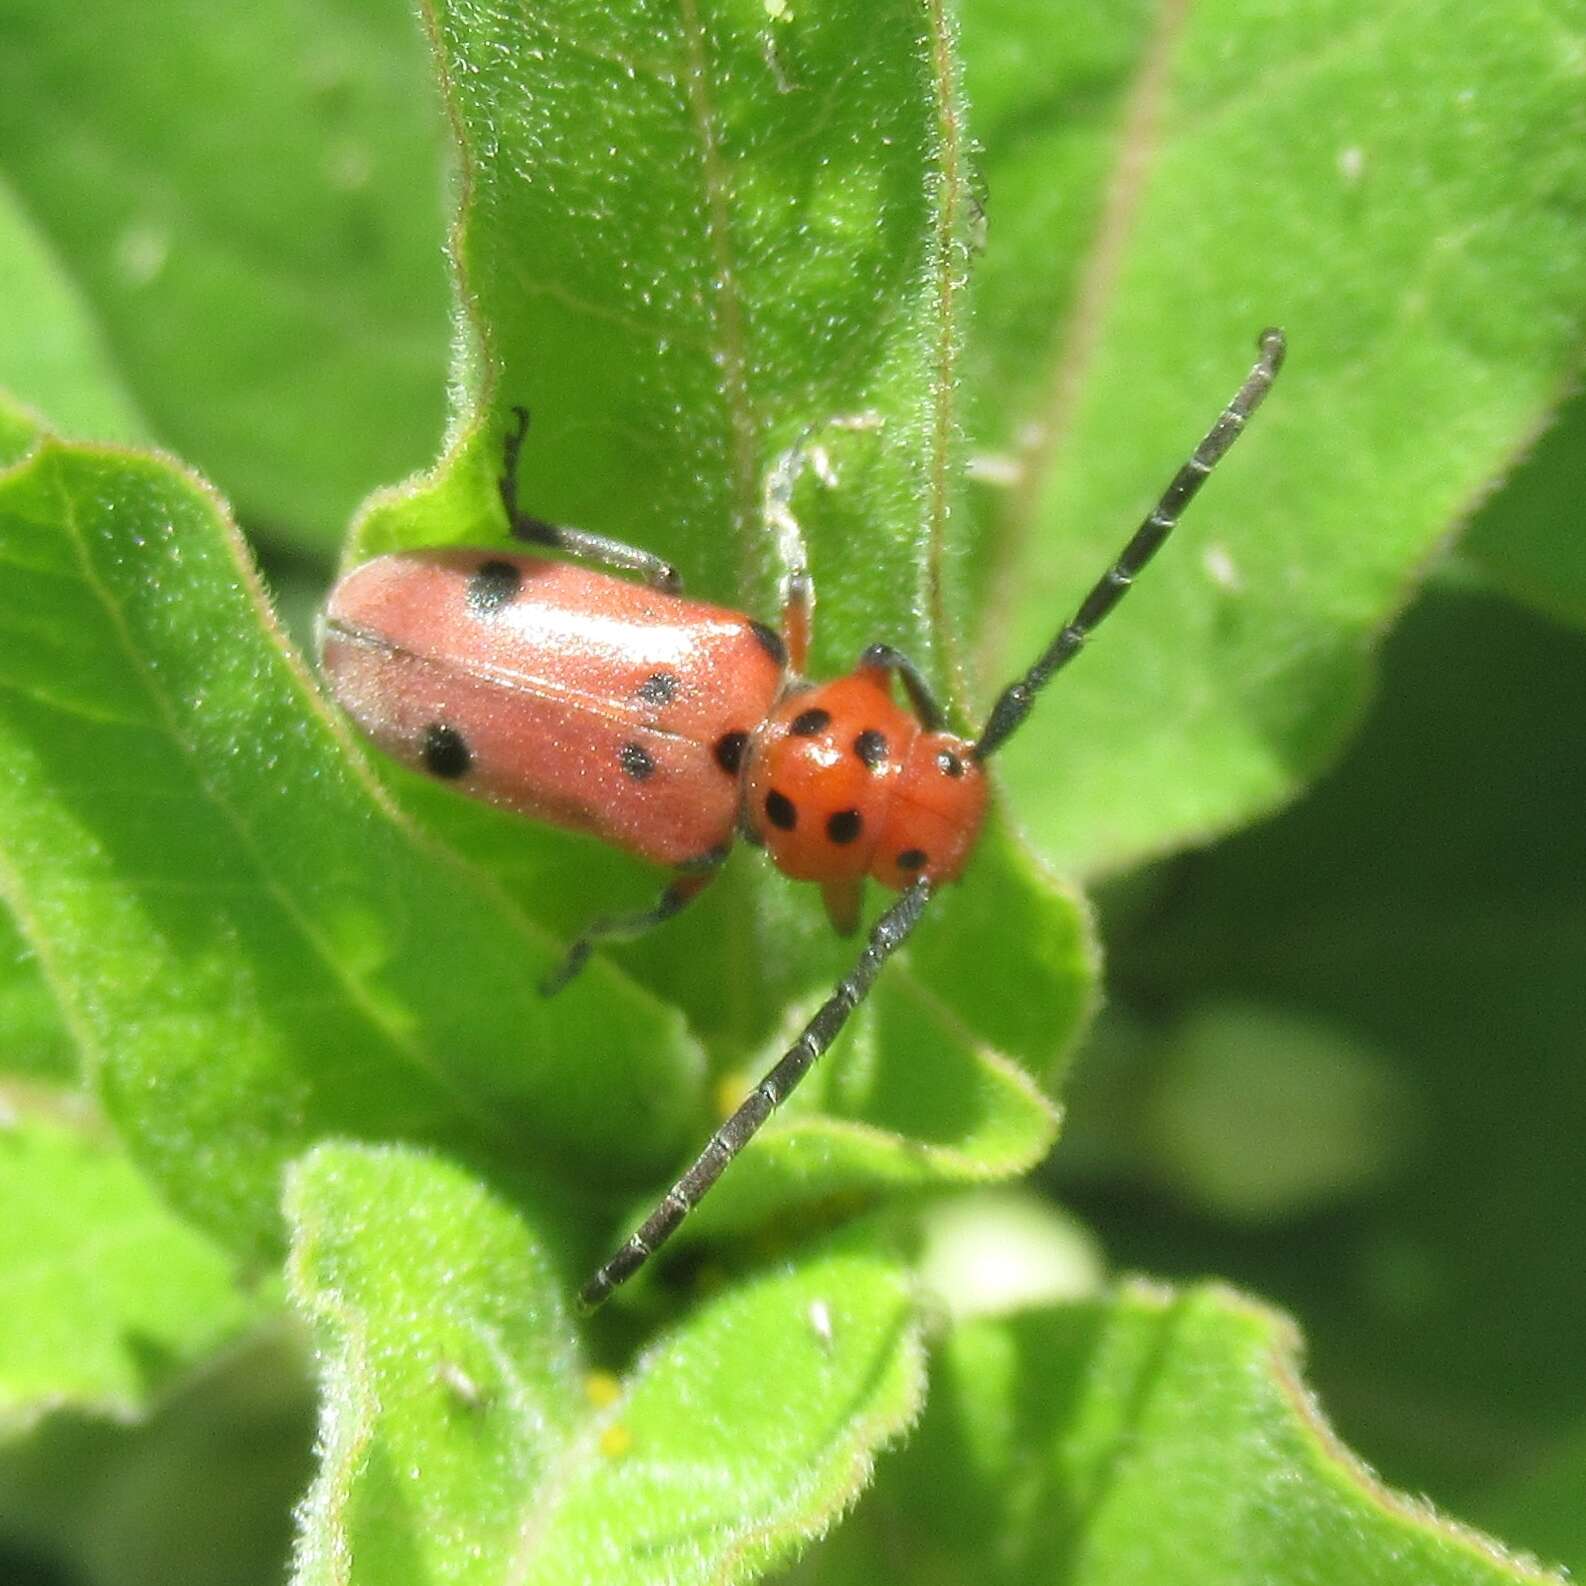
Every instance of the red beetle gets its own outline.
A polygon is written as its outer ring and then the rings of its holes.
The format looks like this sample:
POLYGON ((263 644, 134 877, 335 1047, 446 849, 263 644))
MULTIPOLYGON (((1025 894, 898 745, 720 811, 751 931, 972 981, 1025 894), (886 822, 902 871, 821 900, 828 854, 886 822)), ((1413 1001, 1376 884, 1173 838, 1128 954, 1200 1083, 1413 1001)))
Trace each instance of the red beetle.
MULTIPOLYGON (((517 468, 528 419, 523 409, 505 442, 500 494, 513 535, 572 557, 644 576, 642 583, 548 559, 458 548, 389 555, 359 566, 332 590, 321 626, 323 667, 337 698, 366 734, 390 754, 474 795, 559 826, 589 833, 677 872, 651 911, 594 922, 543 986, 554 993, 578 971, 598 938, 633 935, 674 915, 710 881, 740 832, 792 878, 820 882, 831 922, 844 935, 855 930, 866 876, 903 893, 877 922, 858 961, 806 1028, 631 1237, 580 1291, 585 1307, 598 1305, 661 1245, 836 1036, 886 960, 907 939, 936 889, 960 876, 978 837, 987 797, 984 763, 1027 716, 1035 696, 1119 601, 1270 388, 1285 355, 1282 333, 1266 330, 1253 370, 1116 560, 1027 673, 1004 689, 976 739, 951 735, 923 677, 904 655, 882 643, 868 648, 852 674, 821 686, 803 682, 811 591, 796 533, 783 535, 791 564, 784 583, 783 634, 742 614, 683 597, 675 570, 645 551, 525 515, 517 505, 517 468), (893 674, 901 680, 910 710, 893 700, 893 674)), ((791 471, 774 512, 787 530, 791 471)))

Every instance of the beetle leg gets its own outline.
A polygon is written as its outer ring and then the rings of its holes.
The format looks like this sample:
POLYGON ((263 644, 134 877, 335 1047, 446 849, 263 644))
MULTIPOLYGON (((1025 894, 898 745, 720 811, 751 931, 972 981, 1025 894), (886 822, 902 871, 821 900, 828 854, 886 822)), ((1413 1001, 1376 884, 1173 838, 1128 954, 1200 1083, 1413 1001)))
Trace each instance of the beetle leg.
POLYGON ((692 868, 678 875, 662 892, 656 904, 647 910, 606 917, 593 921, 571 945, 561 963, 541 980, 539 987, 541 994, 548 997, 560 992, 582 970, 596 944, 605 939, 630 939, 666 922, 683 910, 718 874, 726 853, 725 848, 701 861, 699 868, 692 868))
POLYGON ((921 671, 906 655, 889 645, 877 643, 870 646, 862 653, 858 664, 860 669, 874 669, 886 673, 897 672, 921 726, 928 732, 940 731, 944 721, 943 713, 921 671))
POLYGON ((813 586, 806 568, 786 574, 783 585, 782 634, 787 651, 790 670, 795 677, 804 675, 810 641, 813 601, 813 586))
POLYGON ((858 961, 806 1026, 805 1031, 716 1132, 695 1161, 630 1238, 579 1291, 579 1304, 587 1311, 599 1305, 655 1253, 714 1184, 726 1167, 838 1036, 848 1018, 869 991, 884 962, 908 939, 931 897, 931 883, 922 879, 909 888, 878 920, 858 961))
POLYGON ((831 925, 839 936, 850 937, 857 931, 864 894, 864 876, 855 876, 826 881, 822 886, 823 902, 831 925))
POLYGON ((512 536, 529 543, 555 549, 576 560, 595 562, 611 570, 639 573, 652 588, 675 595, 682 592, 682 578, 671 564, 643 549, 592 532, 555 524, 520 511, 517 496, 517 480, 521 450, 530 422, 528 410, 520 405, 512 409, 517 421, 515 429, 508 431, 503 442, 503 468, 497 484, 512 536))

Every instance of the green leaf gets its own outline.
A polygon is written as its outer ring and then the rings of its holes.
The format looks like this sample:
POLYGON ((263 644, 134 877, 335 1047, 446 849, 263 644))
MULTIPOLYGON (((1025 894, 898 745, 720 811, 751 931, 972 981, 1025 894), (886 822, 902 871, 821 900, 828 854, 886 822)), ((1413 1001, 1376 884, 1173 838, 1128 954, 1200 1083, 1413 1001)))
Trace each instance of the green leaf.
POLYGON ((32 1096, 0 1094, 0 1323, 0 1435, 15 1435, 49 1411, 66 1407, 122 1418, 134 1417, 173 1370, 202 1357, 249 1319, 252 1308, 237 1287, 234 1263, 226 1253, 168 1211, 114 1143, 62 1112, 53 1116, 32 1096))
MULTIPOLYGON (((880 1193, 920 1191, 1007 1178, 1033 1169, 1056 1139, 1059 1113, 1036 1082, 1011 1060, 979 1045, 917 976, 895 966, 854 1016, 839 1052, 818 1064, 793 1097, 778 1110, 716 1189, 678 1233, 678 1242, 779 1223, 792 1211, 859 1203, 880 1193)), ((723 1112, 790 1047, 815 1009, 796 1006, 768 1049, 744 1065, 737 1085, 723 1084, 723 1112)))
POLYGON ((299 1582, 441 1580, 693 1582, 746 1580, 830 1522, 866 1477, 874 1451, 913 1419, 922 1389, 920 1352, 907 1288, 895 1263, 854 1237, 714 1302, 652 1349, 597 1411, 583 1397, 558 1277, 524 1224, 455 1169, 412 1152, 324 1146, 292 1171, 287 1203, 295 1234, 291 1268, 295 1297, 316 1327, 326 1385, 322 1470, 304 1507, 299 1582))
MULTIPOLYGON (((1288 10, 1227 1, 1158 12, 1129 94, 1110 188, 1068 300, 1052 300, 1045 381, 1029 372, 1030 317, 1016 298, 993 295, 976 325, 977 367, 1014 394, 1009 404, 981 394, 976 437, 1012 450, 981 486, 968 559, 984 571, 986 633, 977 671, 986 695, 1047 642, 1140 519, 1243 374, 1257 329, 1275 321, 1290 333, 1290 363, 1269 402, 1126 606, 999 759, 1016 822, 1058 864, 1097 869, 1205 837, 1279 804, 1327 761, 1358 717, 1370 678, 1365 652, 1439 539, 1526 442, 1579 366, 1586 335, 1586 103, 1578 89, 1579 14, 1567 0, 1473 8, 1452 3, 1362 11, 1339 1, 1288 10)), ((1047 273, 1047 240, 1000 210, 996 173, 1028 146, 1027 127, 1067 116, 1070 99, 1046 97, 1034 69, 1022 119, 1008 105, 988 128, 988 258, 1003 250, 998 276, 1047 273)), ((1133 46, 1133 11, 1118 9, 1107 44, 1090 48, 1110 74, 1133 46)))
POLYGON ((7 910, 0 906, 0 1073, 69 1082, 76 1076, 78 1065, 76 1048, 61 1019, 59 1009, 33 955, 7 910))
POLYGON ((1282 1317, 1210 1285, 1175 1293, 1135 1283, 1100 1301, 959 1326, 943 1343, 930 1406, 910 1446, 881 1467, 876 1487, 850 1526, 792 1578, 846 1583, 978 1581, 1073 1586, 1202 1586, 1207 1583, 1296 1586, 1440 1586, 1563 1581, 1479 1535, 1442 1520, 1423 1503, 1384 1489, 1336 1440, 1296 1371, 1297 1338, 1282 1317))
POLYGON ((1556 425, 1548 431, 1501 491, 1479 511, 1459 546, 1459 562, 1493 587, 1550 615, 1577 625, 1586 624, 1586 539, 1579 533, 1579 481, 1586 466, 1586 398, 1578 395, 1564 406, 1556 425))
POLYGON ((99 439, 132 440, 143 438, 147 430, 122 386, 99 328, 69 277, 26 216, 11 189, 0 180, 0 384, 47 415, 61 430, 99 439))
MULTIPOLYGON (((420 38, 403 6, 368 0, 269 0, 217 17, 202 0, 129 10, 109 0, 59 7, 46 0, 10 0, 0 72, 0 163, 97 316, 124 380, 162 440, 209 471, 252 520, 297 543, 329 548, 367 490, 415 466, 440 432, 446 343, 437 122, 420 38)), ((26 299, 16 301, 23 322, 36 311, 26 299)), ((75 412, 51 413, 75 429, 75 412)))
POLYGON ((457 1169, 408 1151, 326 1145, 291 1170, 285 1203, 293 1238, 289 1272, 294 1300, 315 1329, 322 1365, 321 1471, 304 1505, 299 1580, 495 1579, 512 1552, 531 1496, 550 1485, 582 1412, 577 1363, 559 1279, 546 1255, 517 1218, 457 1169))
POLYGON ((1097 992, 1101 956, 1089 909, 1080 892, 1051 873, 1029 847, 1009 831, 1006 820, 994 809, 966 877, 937 907, 911 948, 910 969, 985 1042, 1017 1059, 1054 1091, 1063 1077, 1075 1040, 1089 1022, 1097 992))
POLYGON ((254 573, 211 498, 192 478, 153 458, 46 443, 0 479, 0 738, 9 775, 0 790, 0 887, 25 924, 59 1004, 84 1041, 110 1113, 173 1202, 205 1225, 249 1246, 274 1238, 279 1165, 323 1132, 466 1138, 511 1170, 543 1171, 572 1158, 586 1176, 654 1174, 681 1148, 698 1085, 698 1056, 676 1019, 605 964, 592 969, 598 999, 543 1001, 532 986, 560 949, 484 877, 414 829, 391 805, 263 611, 254 573), (589 1084, 591 1054, 598 1054, 603 1083, 589 1084))
POLYGON ((37 441, 43 426, 39 415, 6 391, 0 390, 0 463, 9 466, 25 456, 37 441))
POLYGON ((1538 1466, 1519 1478, 1510 1480, 1477 1504, 1481 1522, 1548 1558, 1559 1560, 1577 1579, 1586 1565, 1586 1512, 1580 1498, 1586 1487, 1586 1430, 1578 1428, 1564 1445, 1553 1450, 1538 1466))
MULTIPOLYGON (((1235 1237, 1181 1204, 1131 1193, 1086 1199, 1115 1260, 1172 1276, 1217 1271, 1274 1298, 1303 1319, 1321 1389, 1348 1437, 1397 1481, 1463 1510, 1575 1433, 1586 1396, 1586 1357, 1574 1319, 1586 1311, 1586 1221, 1581 1217, 1581 1117, 1586 1115, 1585 1023, 1586 876, 1586 738, 1561 728, 1560 702, 1586 698, 1586 645, 1579 634, 1497 599, 1436 589, 1411 610, 1386 648, 1383 689, 1362 737, 1328 780, 1290 812, 1162 876, 1157 905, 1111 936, 1113 1001, 1170 1033, 1170 1047, 1146 1046, 1137 1094, 1161 1060, 1173 1063, 1174 1033, 1208 1006, 1264 1007, 1274 1036, 1284 1024, 1340 1031, 1385 1070, 1411 1128, 1371 1184, 1361 1182, 1332 1216, 1291 1221, 1263 1238, 1235 1237)), ((1289 1130, 1315 1121, 1267 1115, 1230 1123, 1226 1153, 1299 1159, 1312 1145, 1289 1130)), ((1082 1085, 1074 1087, 1070 1145, 1097 1122, 1082 1085)), ((1267 1061, 1280 1074, 1289 1065, 1288 1039, 1271 1042, 1267 1061)))
POLYGON ((228 1586, 285 1579, 291 1550, 293 1506, 311 1479, 315 1405, 296 1331, 267 1326, 175 1383, 132 1425, 62 1411, 49 1417, 28 1438, 0 1447, 0 1553, 11 1581, 71 1581, 76 1586, 228 1586))
POLYGON ((526 403, 536 420, 524 457, 522 501, 535 512, 651 547, 682 568, 700 592, 759 611, 771 600, 773 535, 761 512, 764 483, 777 452, 810 426, 831 449, 841 489, 803 492, 822 603, 815 653, 822 667, 845 663, 879 633, 927 652, 925 616, 950 495, 953 393, 969 200, 964 134, 947 22, 937 1, 768 9, 758 0, 614 7, 567 0, 531 10, 454 0, 434 7, 436 46, 463 167, 455 248, 463 301, 456 442, 432 481, 375 509, 364 523, 361 550, 500 536, 493 482, 507 407, 526 403), (871 427, 845 431, 831 421, 862 416, 871 427))
MULTIPOLYGON (((990 535, 1006 507, 996 481, 1020 441, 1017 426, 1051 399, 1054 375, 1067 349, 1085 334, 1075 312, 1104 263, 1107 205, 1131 106, 1151 65, 1146 54, 1154 15, 1146 0, 1108 0, 1082 7, 1051 8, 1038 0, 967 0, 962 7, 962 56, 985 210, 985 241, 971 276, 973 331, 965 346, 966 420, 972 445, 974 486, 965 502, 979 533, 990 535)), ((970 567, 969 584, 983 594, 985 581, 970 567)), ((972 631, 983 614, 970 607, 964 614, 972 631)))
MULTIPOLYGON (((948 22, 934 4, 771 9, 740 1, 654 13, 564 2, 531 12, 467 2, 437 6, 434 33, 463 168, 456 250, 461 299, 454 446, 432 475, 371 503, 355 550, 502 537, 495 479, 509 406, 533 408, 520 493, 532 510, 648 546, 683 568, 698 592, 769 612, 775 542, 762 497, 779 452, 805 432, 829 452, 831 480, 806 479, 795 499, 820 583, 816 663, 846 669, 863 644, 884 635, 932 665, 942 586, 941 543, 952 504, 962 283, 971 196, 948 22)), ((922 1035, 896 1059, 944 1064, 940 1095, 972 1099, 949 1139, 939 1118, 923 1139, 877 1108, 849 1113, 861 1129, 812 1123, 785 1159, 771 1146, 759 1167, 742 1167, 741 1212, 809 1197, 822 1167, 851 1189, 1003 1174, 1031 1165, 1052 1137, 1050 1108, 981 1044, 1003 1049, 1049 1078, 1090 1006, 1095 954, 1079 903, 994 829, 967 884, 939 903, 913 954, 920 978, 965 1028, 922 1035), (970 936, 1007 971, 992 982, 960 945, 970 936)), ((790 1004, 806 1010, 850 964, 854 946, 832 942, 810 898, 790 902, 737 866, 682 920, 618 956, 654 991, 682 1006, 729 1074, 765 1066, 785 1031, 790 1004)), ((640 904, 631 869, 559 835, 514 831, 403 781, 397 794, 510 885, 537 916, 570 934, 602 909, 640 904)))

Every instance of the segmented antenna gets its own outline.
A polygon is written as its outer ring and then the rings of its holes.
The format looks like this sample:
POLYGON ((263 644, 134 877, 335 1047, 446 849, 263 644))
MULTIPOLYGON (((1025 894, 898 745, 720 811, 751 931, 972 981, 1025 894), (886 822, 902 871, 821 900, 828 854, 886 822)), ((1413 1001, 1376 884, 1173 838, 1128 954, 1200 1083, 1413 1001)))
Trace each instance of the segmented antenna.
POLYGON ((1175 527, 1183 512, 1264 399, 1282 366, 1287 345, 1282 330, 1268 327, 1258 338, 1260 356, 1247 378, 1106 573, 1090 591, 1071 620, 1060 631, 1032 667, 1000 694, 973 749, 977 757, 984 760, 1006 741, 1030 713, 1036 695, 1076 653, 1117 604, 1175 527))

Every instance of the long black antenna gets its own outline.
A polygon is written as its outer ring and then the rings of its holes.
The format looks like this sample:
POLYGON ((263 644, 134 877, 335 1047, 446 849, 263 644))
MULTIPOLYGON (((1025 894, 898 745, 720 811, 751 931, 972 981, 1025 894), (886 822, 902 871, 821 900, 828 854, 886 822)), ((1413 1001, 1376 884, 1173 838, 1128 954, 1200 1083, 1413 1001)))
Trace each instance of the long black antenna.
POLYGON ((1258 338, 1260 357, 1249 375, 1116 560, 1032 667, 1000 694, 973 749, 977 757, 983 760, 998 749, 1023 722, 1033 706, 1035 696, 1083 646, 1089 636, 1117 604, 1178 523, 1182 513, 1264 399, 1282 366, 1287 345, 1282 330, 1268 327, 1258 338))
POLYGON ((852 1012, 865 997, 885 961, 901 947, 919 921, 931 896, 931 884, 923 879, 914 883, 877 921, 857 962, 806 1026, 799 1038, 768 1072, 735 1112, 722 1124, 693 1163, 628 1240, 583 1286, 578 1297, 581 1310, 593 1310, 645 1263, 675 1231, 776 1108, 785 1100, 836 1038, 852 1012))

